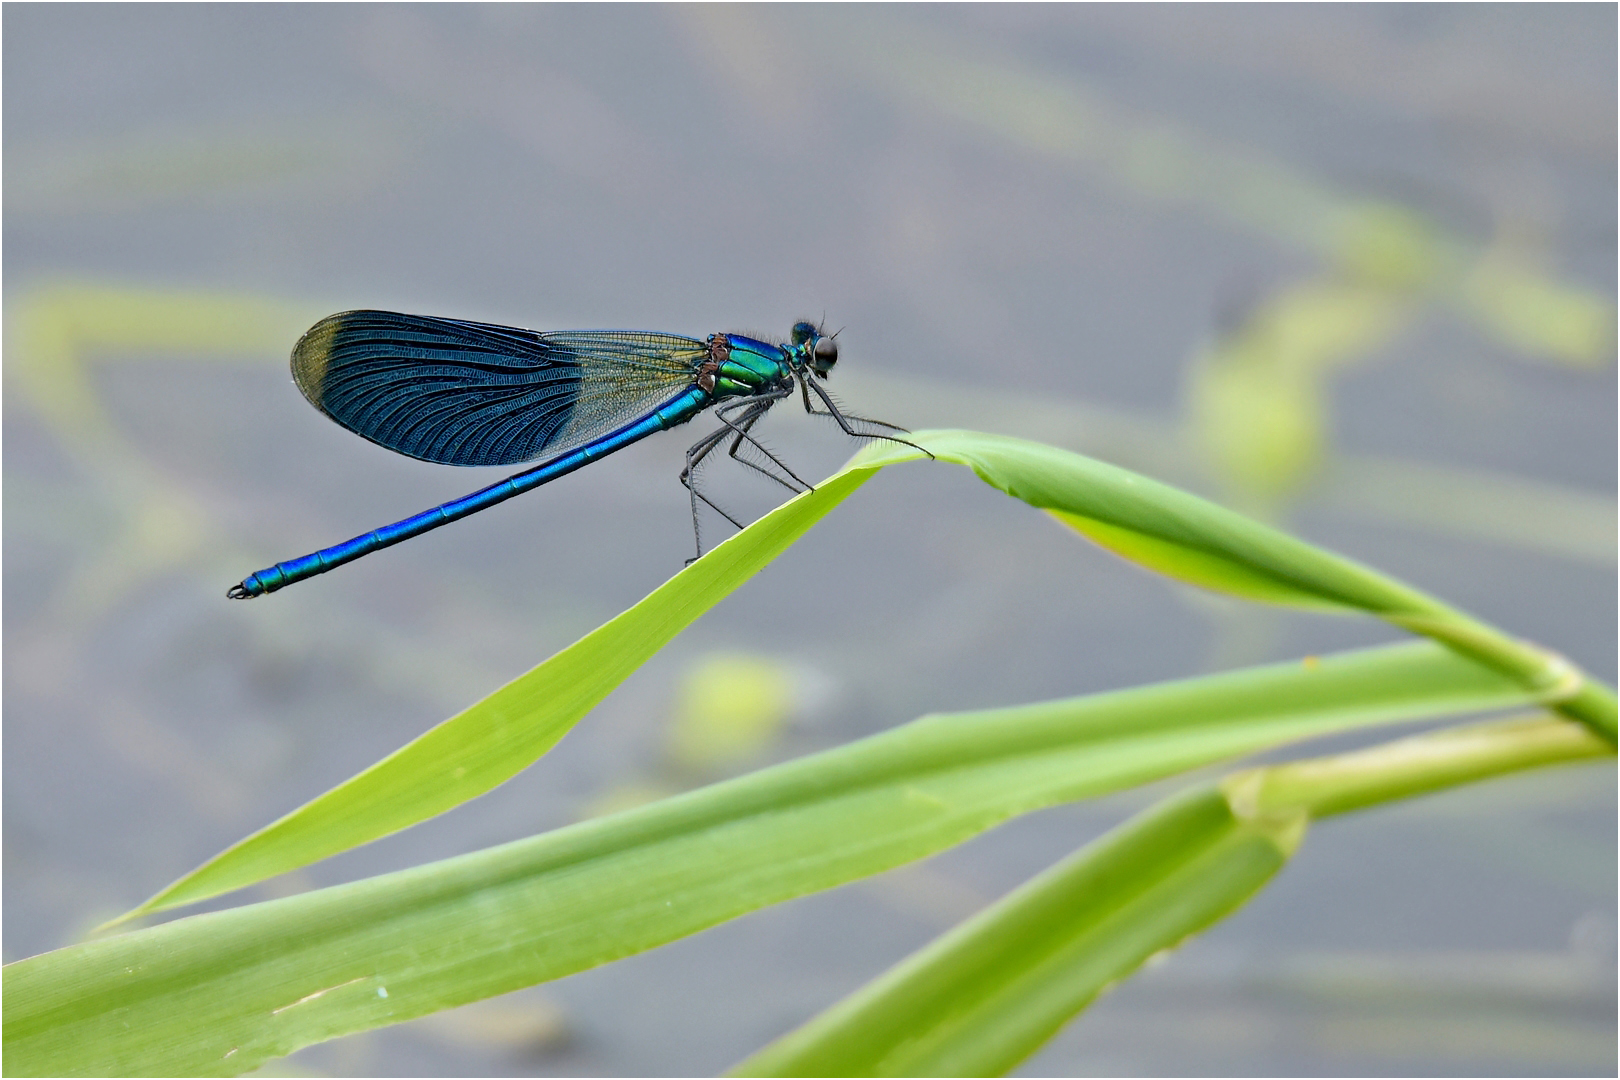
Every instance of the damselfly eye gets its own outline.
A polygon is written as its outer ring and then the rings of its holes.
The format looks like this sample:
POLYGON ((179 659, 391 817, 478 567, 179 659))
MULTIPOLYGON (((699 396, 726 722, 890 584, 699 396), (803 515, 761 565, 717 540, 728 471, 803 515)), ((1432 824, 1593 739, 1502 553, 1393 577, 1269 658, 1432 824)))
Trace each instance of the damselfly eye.
POLYGON ((811 366, 816 374, 824 378, 828 375, 837 361, 838 349, 836 342, 831 337, 822 337, 817 340, 811 361, 811 366))
POLYGON ((795 323, 791 331, 791 342, 795 345, 802 345, 817 335, 817 329, 814 324, 804 321, 795 323))

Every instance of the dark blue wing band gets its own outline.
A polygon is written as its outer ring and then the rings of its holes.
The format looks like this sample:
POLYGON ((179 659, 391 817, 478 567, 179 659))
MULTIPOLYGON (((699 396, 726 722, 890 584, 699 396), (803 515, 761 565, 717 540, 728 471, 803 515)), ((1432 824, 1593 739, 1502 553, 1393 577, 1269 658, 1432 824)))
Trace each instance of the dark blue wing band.
POLYGON ((418 459, 456 465, 497 465, 529 461, 541 456, 569 422, 580 393, 581 367, 571 349, 547 343, 530 330, 376 311, 354 311, 326 317, 309 330, 295 346, 292 357, 293 378, 308 400, 340 425, 380 445, 418 459))

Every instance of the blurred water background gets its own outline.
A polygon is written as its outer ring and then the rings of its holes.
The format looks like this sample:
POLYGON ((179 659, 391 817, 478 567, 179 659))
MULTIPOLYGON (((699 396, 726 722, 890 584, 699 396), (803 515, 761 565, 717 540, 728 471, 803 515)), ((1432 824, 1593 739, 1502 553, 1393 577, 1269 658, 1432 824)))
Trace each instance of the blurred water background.
MULTIPOLYGON (((4 8, 4 954, 7 961, 69 943, 245 834, 326 789, 616 614, 680 568, 692 542, 678 472, 689 431, 652 439, 538 492, 264 600, 231 604, 223 591, 245 574, 465 493, 503 475, 413 463, 348 435, 300 399, 285 367, 293 340, 320 315, 369 306, 546 328, 618 327, 781 336, 800 317, 843 328, 834 388, 852 409, 912 427, 965 426, 1051 441, 1180 483, 1382 568, 1614 679, 1616 648, 1616 9, 1611 5, 752 7, 748 6, 9 5, 4 8)), ((1381 623, 1261 611, 1174 586, 1120 563, 954 466, 892 468, 641 670, 533 770, 446 817, 243 895, 280 895, 486 846, 880 730, 928 712, 1039 700, 1392 639, 1381 623)), ((1611 1074, 1615 1071, 1616 781, 1611 765, 1519 776, 1320 825, 1282 876, 1245 910, 1106 997, 1024 1067, 1027 1074, 1611 1074)), ((765 911, 625 962, 431 1019, 308 1049, 286 1067, 334 1074, 708 1074, 724 1068, 1174 785, 1023 818, 929 862, 765 911)), ((825 476, 854 449, 834 427, 781 408, 761 430, 803 476, 825 476)), ((707 483, 753 515, 778 494, 718 465, 707 483)))

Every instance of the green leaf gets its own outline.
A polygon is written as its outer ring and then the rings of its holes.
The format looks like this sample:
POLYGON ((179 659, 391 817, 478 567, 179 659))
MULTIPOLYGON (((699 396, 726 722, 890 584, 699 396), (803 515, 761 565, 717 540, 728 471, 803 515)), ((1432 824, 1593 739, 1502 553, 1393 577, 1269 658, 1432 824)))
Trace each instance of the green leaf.
POLYGON ((737 1066, 734 1075, 756 1076, 999 1076, 1028 1056, 1101 991, 1160 951, 1197 932, 1242 904, 1280 869, 1304 832, 1305 813, 1255 822, 1237 818, 1218 789, 1202 787, 1157 806, 1050 869, 806 1024, 737 1066))
POLYGON ((846 882, 934 853, 1022 812, 1125 787, 1287 741, 1375 724, 1524 703, 1534 697, 1516 682, 1424 641, 1055 702, 924 718, 868 739, 630 811, 472 854, 342 886, 186 919, 33 957, 4 969, 6 1070, 16 1074, 237 1073, 316 1041, 395 1022, 583 970, 664 943, 760 907, 846 882))
MULTIPOLYGON (((1179 580, 1253 599, 1383 615, 1463 617, 1437 600, 1384 575, 1194 495, 1109 464, 1054 447, 1014 438, 967 431, 936 431, 908 436, 940 459, 970 466, 985 482, 1036 507, 1047 510, 1116 553, 1179 580)), ((884 464, 918 458, 918 451, 893 444, 873 444, 856 457, 852 465, 884 464)))
MULTIPOLYGON (((1366 613, 1431 638, 1553 696, 1557 710, 1587 724, 1613 744, 1616 738, 1617 704, 1613 693, 1555 654, 1509 636, 1393 578, 1191 494, 1119 468, 1060 449, 1014 438, 963 431, 934 431, 907 436, 940 460, 968 465, 987 483, 1052 514, 1109 550, 1167 576, 1248 599, 1300 607, 1366 613)), ((851 462, 851 468, 916 459, 919 451, 885 442, 868 447, 851 462)))
POLYGON ((1281 867, 1303 837, 1309 819, 1541 765, 1611 757, 1614 749, 1587 728, 1567 720, 1539 716, 1478 724, 1402 739, 1363 751, 1247 770, 1157 805, 1040 875, 736 1067, 736 1074, 762 1076, 1000 1076, 1031 1054, 1107 987, 1242 905, 1281 867))

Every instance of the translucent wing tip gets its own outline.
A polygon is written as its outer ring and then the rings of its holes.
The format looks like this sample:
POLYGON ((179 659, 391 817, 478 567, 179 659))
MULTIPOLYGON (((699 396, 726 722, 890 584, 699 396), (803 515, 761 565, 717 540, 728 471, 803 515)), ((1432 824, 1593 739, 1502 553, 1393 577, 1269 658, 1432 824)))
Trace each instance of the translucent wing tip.
POLYGON ((318 407, 323 406, 324 388, 333 342, 346 318, 355 313, 345 312, 324 318, 311 327, 295 344, 291 358, 291 369, 295 383, 307 400, 318 407))

